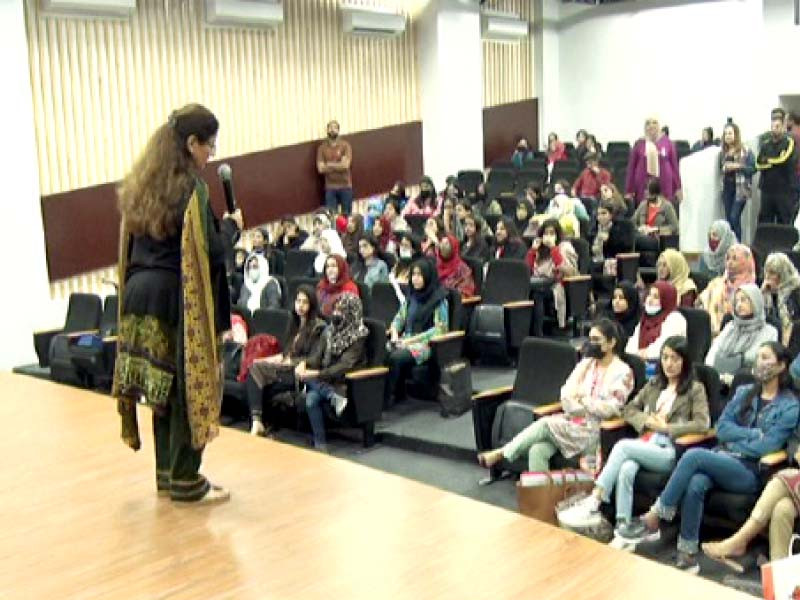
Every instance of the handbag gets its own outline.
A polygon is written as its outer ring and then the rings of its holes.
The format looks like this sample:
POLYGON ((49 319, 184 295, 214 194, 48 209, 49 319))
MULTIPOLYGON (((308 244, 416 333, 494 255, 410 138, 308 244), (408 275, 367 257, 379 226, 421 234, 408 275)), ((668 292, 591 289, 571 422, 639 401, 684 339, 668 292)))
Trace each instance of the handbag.
POLYGON ((523 473, 517 485, 517 496, 519 513, 553 525, 557 525, 557 506, 563 501, 581 492, 589 493, 594 488, 594 480, 590 475, 577 471, 566 470, 535 473, 523 473))
POLYGON ((472 381, 470 363, 464 360, 455 360, 444 367, 441 371, 438 394, 438 399, 441 406, 441 414, 445 417, 462 415, 472 407, 472 381))
POLYGON ((766 564, 761 567, 763 596, 765 600, 800 600, 800 554, 791 555, 795 542, 800 542, 800 535, 795 534, 791 538, 789 544, 789 556, 766 564))

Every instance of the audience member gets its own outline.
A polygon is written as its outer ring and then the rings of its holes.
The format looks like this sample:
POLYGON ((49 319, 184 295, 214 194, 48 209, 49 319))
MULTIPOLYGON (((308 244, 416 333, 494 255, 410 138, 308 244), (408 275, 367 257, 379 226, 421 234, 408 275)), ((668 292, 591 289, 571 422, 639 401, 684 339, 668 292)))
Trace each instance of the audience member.
POLYGON ((703 432, 710 426, 709 407, 705 386, 696 380, 686 337, 673 336, 664 341, 655 375, 623 409, 623 419, 639 433, 639 438, 622 439, 614 445, 591 494, 585 499, 558 514, 560 524, 573 528, 583 528, 599 524, 601 519, 600 506, 602 502, 611 502, 612 492, 616 491, 616 534, 611 546, 622 549, 627 547, 626 539, 640 537, 645 534, 641 520, 633 521, 634 482, 640 468, 657 473, 670 473, 675 465, 675 439, 684 435, 703 432))
POLYGON ((585 158, 588 151, 587 146, 588 133, 585 129, 581 129, 576 133, 575 142, 575 158, 578 164, 581 168, 585 166, 585 158))
POLYGON ((408 200, 405 183, 401 180, 396 181, 386 198, 386 202, 393 202, 397 210, 398 215, 405 206, 408 200))
POLYGON ((597 211, 597 226, 592 239, 592 254, 593 260, 599 267, 597 271, 602 272, 605 260, 615 258, 617 254, 634 251, 635 229, 632 222, 624 217, 624 204, 621 206, 610 201, 602 200, 597 211))
POLYGON ((548 472, 551 457, 558 451, 567 459, 577 455, 594 457, 598 446, 600 421, 619 416, 634 386, 634 377, 631 368, 620 358, 623 344, 618 327, 608 319, 601 319, 590 328, 587 356, 578 363, 561 389, 560 400, 564 412, 540 418, 527 427, 501 448, 479 454, 478 461, 484 468, 491 468, 503 459, 511 462, 527 452, 529 471, 548 472))
MULTIPOLYGON (((639 231, 636 237, 636 247, 638 251, 651 254, 659 252, 661 236, 678 234, 679 228, 678 217, 671 203, 664 198, 661 193, 661 185, 658 179, 653 179, 648 183, 647 194, 647 201, 638 205, 633 217, 633 222, 639 231)), ((647 256, 643 256, 643 263, 652 265, 647 256)))
POLYGON ((794 356, 800 348, 791 348, 790 343, 795 323, 800 319, 800 273, 785 253, 779 252, 770 254, 765 261, 762 289, 767 318, 778 324, 780 329, 782 343, 794 356))
POLYGON ((525 193, 524 198, 533 208, 534 214, 539 214, 545 212, 548 202, 543 193, 540 185, 534 182, 528 182, 525 187, 525 193))
POLYGON ((352 275, 353 279, 364 284, 371 290, 373 285, 378 282, 385 282, 389 281, 389 272, 387 264, 380 255, 380 249, 378 241, 372 235, 362 237, 358 243, 358 259, 355 261, 352 275))
POLYGON ((597 140, 595 134, 588 134, 586 142, 587 155, 592 153, 596 155, 599 160, 603 155, 603 151, 602 146, 597 140))
POLYGON ((521 238, 512 220, 506 217, 503 217, 497 222, 495 234, 495 246, 493 250, 493 257, 497 259, 502 258, 524 260, 527 253, 527 247, 521 238))
POLYGON ((331 407, 336 417, 341 416, 347 406, 345 375, 349 372, 364 366, 366 362, 366 343, 369 332, 363 321, 363 310, 361 300, 353 294, 345 293, 336 300, 329 323, 324 329, 321 340, 307 360, 299 363, 295 372, 297 379, 306 384, 306 409, 312 429, 314 447, 327 452, 327 443, 324 416, 327 407, 331 407))
POLYGON ((800 194, 800 112, 796 111, 790 111, 786 116, 786 128, 788 133, 793 139, 797 159, 796 162, 796 174, 798 185, 798 191, 800 194))
POLYGON ((609 184, 612 178, 610 172, 606 169, 599 166, 598 158, 597 154, 591 153, 587 153, 585 157, 586 166, 572 187, 572 195, 581 199, 588 199, 595 201, 599 198, 601 186, 609 184))
POLYGON ((346 260, 348 258, 338 233, 332 229, 327 229, 322 231, 320 236, 319 251, 314 263, 314 269, 317 274, 321 274, 325 268, 326 260, 329 256, 339 256, 346 260))
POLYGON ((395 291, 399 301, 403 300, 409 284, 412 264, 422 257, 420 245, 417 239, 409 232, 401 232, 398 236, 398 258, 394 266, 390 275, 390 280, 395 288, 395 291))
POLYGON ((391 351, 388 359, 389 373, 385 404, 388 407, 405 398, 405 382, 413 366, 424 364, 431 356, 430 339, 448 332, 450 325, 446 290, 440 285, 435 269, 429 260, 424 259, 415 261, 411 269, 411 284, 409 290, 391 324, 389 334, 391 351))
POLYGON ((318 303, 314 288, 304 284, 299 286, 295 298, 288 345, 284 352, 264 359, 257 359, 250 368, 245 384, 251 419, 251 435, 265 435, 271 429, 263 417, 263 408, 265 403, 270 404, 278 394, 288 394, 292 404, 296 387, 294 376, 294 367, 309 356, 319 342, 325 323, 319 318, 318 303))
POLYGON ((624 280, 617 284, 613 291, 608 312, 608 317, 616 322, 622 329, 625 335, 626 340, 634 335, 635 330, 641 319, 642 310, 639 292, 635 285, 631 282, 624 280))
POLYGON ((441 236, 444 235, 444 226, 440 219, 434 217, 430 217, 425 221, 424 232, 424 237, 421 243, 421 248, 423 255, 435 259, 436 253, 441 236))
POLYGON ((552 168, 552 165, 556 162, 567 160, 566 147, 559 139, 557 133, 550 133, 548 136, 548 151, 547 158, 549 167, 552 168))
POLYGON ((321 250, 322 231, 331 229, 332 224, 330 218, 326 212, 322 211, 318 211, 314 216, 312 223, 312 232, 301 246, 301 250, 308 250, 318 252, 321 250))
POLYGON ((488 230, 486 223, 478 216, 470 214, 464 218, 464 226, 465 240, 462 255, 466 257, 477 258, 484 262, 488 261, 491 256, 491 250, 482 232, 484 227, 488 230))
POLYGON ((517 144, 515 151, 512 155, 511 160, 517 169, 521 169, 524 163, 527 162, 532 161, 534 157, 533 153, 530 148, 527 138, 521 138, 517 144))
POLYGON ((332 313, 336 302, 342 295, 347 293, 359 296, 358 286, 351 279, 347 263, 343 257, 338 255, 330 255, 325 262, 325 271, 317 286, 317 295, 319 302, 319 311, 324 318, 328 318, 332 313))
POLYGON ((568 196, 567 192, 570 188, 568 182, 564 180, 558 180, 553 187, 554 194, 549 203, 546 213, 534 216, 537 224, 541 223, 547 219, 554 218, 558 219, 565 234, 569 237, 580 237, 581 233, 581 223, 589 224, 589 217, 583 204, 579 201, 568 196))
POLYGON ((738 387, 733 398, 726 406, 716 426, 717 447, 713 449, 695 448, 688 450, 680 459, 665 488, 651 509, 642 517, 645 533, 640 539, 652 539, 658 537, 660 519, 671 521, 680 507, 680 533, 677 544, 678 554, 676 567, 696 574, 700 568, 697 558, 700 531, 706 494, 714 487, 730 492, 753 494, 759 490, 758 462, 761 457, 784 447, 798 421, 798 400, 792 389, 788 371, 790 356, 778 342, 767 342, 759 348, 754 373, 757 383, 738 387))
POLYGON ((773 113, 770 134, 762 137, 756 162, 756 168, 761 174, 759 185, 761 192, 761 207, 759 215, 759 222, 791 224, 797 207, 797 179, 795 146, 793 137, 787 135, 784 125, 784 114, 776 109, 773 113))
POLYGON ((409 228, 407 223, 400 213, 399 205, 396 200, 390 199, 384 205, 383 216, 387 219, 392 232, 397 233, 408 230, 409 228))
POLYGON ((697 297, 697 288, 695 283, 690 276, 690 269, 687 261, 683 254, 676 250, 671 248, 663 251, 659 257, 656 266, 658 279, 669 281, 676 289, 678 293, 678 306, 694 307, 697 297))
POLYGON ((418 196, 408 201, 402 212, 402 216, 416 215, 420 215, 429 217, 434 216, 438 216, 441 210, 441 199, 437 197, 436 190, 431 177, 423 177, 419 183, 420 191, 418 196))
POLYGON ((451 234, 447 234, 441 238, 437 253, 436 267, 441 285, 446 288, 454 289, 460 292, 463 298, 475 295, 475 282, 471 268, 462 259, 460 253, 460 245, 457 238, 451 234))
POLYGON ((673 336, 687 336, 687 324, 685 318, 677 309, 677 292, 674 286, 667 281, 657 281, 650 287, 644 303, 644 312, 639 323, 628 340, 625 351, 631 354, 635 354, 646 361, 656 361, 660 355, 663 344, 666 339, 673 336))
POLYGON ((701 133, 701 139, 694 143, 691 148, 691 152, 697 152, 714 145, 713 127, 704 127, 701 133))
POLYGON ((515 226, 524 238, 525 237, 525 233, 531 225, 538 231, 538 227, 535 223, 531 223, 531 217, 534 216, 534 210, 533 205, 528 202, 526 198, 517 202, 513 219, 515 226))
POLYGON ((763 343, 778 341, 778 331, 766 321, 763 296, 757 285, 750 283, 745 283, 735 292, 733 318, 725 325, 720 333, 714 340, 705 359, 706 364, 715 368, 724 383, 730 385, 736 372, 744 368, 750 369, 755 363, 758 350, 763 343))
POLYGON ((265 227, 261 227, 253 230, 251 234, 251 244, 252 248, 251 252, 255 253, 264 254, 268 251, 270 240, 269 230, 265 227))
POLYGON ((755 160, 753 154, 742 142, 739 127, 733 123, 728 123, 723 130, 723 141, 720 153, 719 162, 722 180, 722 201, 725 212, 726 218, 737 238, 742 240, 741 223, 741 215, 747 202, 751 196, 751 186, 752 176, 755 171, 755 160))
POLYGON ((334 214, 338 212, 340 206, 342 214, 349 215, 352 209, 353 194, 351 173, 352 149, 349 143, 339 138, 340 127, 338 121, 332 120, 327 125, 327 138, 317 149, 317 171, 324 176, 325 184, 325 204, 328 210, 334 214))
POLYGON ((717 277, 711 280, 703 292, 699 295, 697 305, 707 311, 710 316, 712 335, 718 335, 720 331, 723 317, 733 312, 733 298, 736 291, 742 285, 746 283, 755 283, 755 265, 752 253, 748 247, 742 244, 733 244, 728 250, 725 260, 725 270, 722 276, 717 277))
POLYGON ((357 259, 359 250, 359 241, 365 234, 363 215, 356 213, 352 213, 347 218, 347 223, 345 233, 340 237, 348 262, 351 263, 357 259))
POLYGON ((737 239, 728 221, 724 220, 718 220, 713 222, 709 230, 707 247, 703 252, 698 263, 698 268, 699 272, 716 277, 723 275, 725 268, 726 256, 728 251, 731 246, 737 243, 737 239))
POLYGON ((441 218, 444 230, 444 233, 454 235, 458 241, 462 241, 464 237, 463 225, 457 214, 456 207, 457 200, 453 197, 446 197, 442 203, 442 211, 441 218))
POLYGON ((652 178, 659 179, 661 192, 667 199, 680 198, 681 183, 676 152, 673 144, 666 135, 659 136, 659 124, 656 118, 648 118, 645 123, 645 136, 637 141, 631 150, 627 173, 625 197, 634 199, 637 205, 649 196, 648 191, 648 184, 652 178))
POLYGON ((246 262, 244 281, 238 300, 238 306, 243 309, 247 309, 251 313, 258 309, 271 308, 279 308, 281 304, 281 290, 280 285, 276 279, 270 275, 269 264, 266 258, 261 254, 253 252, 248 258, 246 262))
POLYGON ((384 215, 374 222, 372 230, 372 236, 376 238, 379 244, 380 251, 389 254, 396 254, 397 250, 397 238, 393 229, 389 218, 384 215))
POLYGON ((275 234, 275 248, 284 252, 300 249, 308 238, 309 234, 300 228, 294 217, 290 215, 284 215, 281 219, 275 234))

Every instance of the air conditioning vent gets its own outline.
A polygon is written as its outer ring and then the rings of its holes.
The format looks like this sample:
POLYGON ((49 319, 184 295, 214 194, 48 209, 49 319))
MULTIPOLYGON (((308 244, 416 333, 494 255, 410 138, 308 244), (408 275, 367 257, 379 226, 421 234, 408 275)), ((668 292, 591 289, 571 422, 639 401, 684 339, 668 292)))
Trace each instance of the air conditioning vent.
POLYGON ((267 28, 276 27, 283 24, 284 20, 283 4, 279 2, 274 2, 267 0, 206 0, 206 20, 208 24, 223 27, 254 27, 267 28))
POLYGON ((69 16, 84 17, 117 18, 128 18, 136 9, 136 0, 41 0, 41 7, 44 12, 56 13, 69 16))
POLYGON ((394 37, 404 33, 406 25, 406 17, 402 15, 370 10, 342 7, 342 15, 343 31, 350 34, 368 36, 394 37))

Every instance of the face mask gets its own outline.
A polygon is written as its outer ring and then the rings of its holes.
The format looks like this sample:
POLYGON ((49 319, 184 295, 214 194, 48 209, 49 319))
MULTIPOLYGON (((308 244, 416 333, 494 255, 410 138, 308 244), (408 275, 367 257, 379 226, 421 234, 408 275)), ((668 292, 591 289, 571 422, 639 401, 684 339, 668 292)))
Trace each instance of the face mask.
POLYGON ((713 253, 714 252, 718 249, 718 248, 720 244, 720 240, 716 239, 709 239, 709 247, 713 253))
POLYGON ((660 304, 661 303, 654 305, 647 304, 645 307, 645 311, 649 316, 653 316, 657 314, 661 311, 662 308, 660 304))
POLYGON ((547 235, 543 236, 542 241, 546 246, 551 247, 555 245, 556 243, 556 236, 550 235, 547 235))
POLYGON ((250 278, 252 282, 257 282, 260 276, 260 272, 258 268, 253 268, 255 269, 250 269, 248 273, 250 278))
POLYGON ((338 328, 342 325, 343 321, 343 317, 341 314, 335 313, 330 316, 330 321, 334 328, 338 328))
POLYGON ((427 199, 432 197, 432 195, 433 195, 431 190, 422 190, 421 193, 421 197, 427 199))
POLYGON ((399 252, 400 259, 401 258, 403 258, 408 259, 412 257, 412 250, 401 248, 399 252))
POLYGON ((753 368, 753 377, 760 383, 765 383, 773 378, 777 369, 777 365, 773 363, 757 363, 753 368))
POLYGON ((603 357, 604 353, 600 343, 588 342, 585 347, 584 355, 589 358, 593 358, 598 359, 603 357))
POLYGON ((521 153, 525 153, 526 151, 526 147, 521 145, 517 147, 517 151, 521 153))

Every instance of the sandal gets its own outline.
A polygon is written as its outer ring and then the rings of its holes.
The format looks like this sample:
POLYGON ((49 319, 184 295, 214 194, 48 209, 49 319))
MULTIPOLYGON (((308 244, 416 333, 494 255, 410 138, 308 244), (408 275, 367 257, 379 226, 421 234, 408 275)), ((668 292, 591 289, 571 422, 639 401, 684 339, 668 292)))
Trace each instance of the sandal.
POLYGON ((733 557, 715 554, 712 548, 713 544, 705 543, 701 545, 701 549, 706 557, 725 566, 731 570, 738 574, 742 574, 745 570, 744 566, 735 559, 739 557, 733 557))

